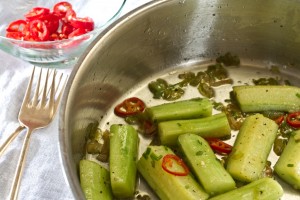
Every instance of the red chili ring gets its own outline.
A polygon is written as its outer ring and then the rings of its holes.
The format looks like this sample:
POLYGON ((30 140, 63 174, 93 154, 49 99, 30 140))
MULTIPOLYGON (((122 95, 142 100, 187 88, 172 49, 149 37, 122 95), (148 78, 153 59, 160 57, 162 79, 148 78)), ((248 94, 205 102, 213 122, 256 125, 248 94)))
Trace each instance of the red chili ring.
POLYGON ((138 113, 140 113, 144 111, 146 106, 145 107, 145 103, 140 99, 136 97, 133 97, 126 99, 121 103, 116 106, 114 110, 114 112, 117 116, 124 117, 125 117, 137 114, 138 113))
POLYGON ((162 162, 162 168, 167 172, 173 175, 178 176, 187 176, 189 174, 189 170, 187 166, 186 165, 183 160, 176 155, 172 154, 168 154, 164 156, 162 162), (183 171, 173 171, 170 169, 172 166, 172 161, 176 161, 178 165, 179 164, 182 167, 183 171))
POLYGON ((296 128, 300 128, 300 112, 293 112, 295 113, 291 113, 287 115, 286 122, 292 127, 296 128))
POLYGON ((284 115, 282 115, 280 116, 273 120, 279 125, 284 121, 284 115))
POLYGON ((229 154, 232 150, 232 146, 226 143, 219 139, 215 138, 207 138, 206 140, 209 144, 212 149, 217 153, 224 154, 229 154))

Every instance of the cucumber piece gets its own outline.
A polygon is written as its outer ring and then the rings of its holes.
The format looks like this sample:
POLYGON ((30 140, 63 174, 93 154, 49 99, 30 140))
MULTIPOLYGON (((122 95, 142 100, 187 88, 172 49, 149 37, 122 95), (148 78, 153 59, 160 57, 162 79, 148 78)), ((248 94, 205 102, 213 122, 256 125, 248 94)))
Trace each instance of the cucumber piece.
POLYGON ((97 163, 93 161, 87 160, 80 160, 79 164, 80 180, 81 187, 85 196, 87 200, 99 200, 97 199, 106 200, 112 200, 113 198, 110 183, 109 171, 97 163))
POLYGON ((207 193, 213 196, 219 194, 232 190, 236 188, 235 182, 229 173, 225 169, 217 158, 213 151, 210 147, 206 140, 200 136, 193 134, 186 134, 178 136, 178 144, 180 148, 184 154, 188 164, 194 173, 197 178, 200 182, 207 193))
POLYGON ((186 200, 195 199, 201 200, 208 199, 209 196, 199 184, 193 178, 190 173, 185 176, 177 176, 167 172, 162 168, 162 163, 163 157, 169 154, 174 154, 174 152, 169 148, 165 146, 148 146, 147 150, 143 154, 143 155, 139 160, 137 164, 138 170, 153 190, 158 195, 161 200, 178 199, 186 200))
POLYGON ((130 125, 113 124, 110 128, 110 150, 109 157, 110 175, 112 191, 115 197, 120 198, 126 198, 134 196, 136 181, 136 175, 137 171, 136 164, 138 153, 138 135, 135 129, 130 125))
POLYGON ((262 177, 262 173, 267 161, 268 156, 270 152, 276 137, 278 126, 274 121, 266 117, 261 114, 253 114, 255 115, 248 116, 243 123, 238 134, 232 150, 227 160, 227 165, 226 170, 231 174, 234 179, 244 182, 251 182, 258 179, 262 177))
POLYGON ((187 133, 191 133, 199 135, 205 138, 208 137, 222 138, 223 137, 229 137, 231 133, 231 129, 226 116, 224 113, 220 113, 208 117, 196 119, 180 120, 176 120, 161 122, 158 125, 158 135, 160 140, 163 145, 169 145, 173 146, 177 144, 177 140, 178 136, 187 133))
POLYGON ((233 92, 238 102, 240 107, 243 112, 251 112, 272 111, 279 111, 292 112, 300 110, 300 89, 299 87, 283 85, 257 85, 253 86, 247 85, 233 87, 233 92))
POLYGON ((173 120, 180 119, 185 119, 198 118, 210 116, 212 115, 212 110, 213 106, 211 101, 209 99, 205 98, 195 98, 193 99, 185 100, 169 103, 167 103, 147 108, 146 112, 148 113, 150 117, 153 122, 157 122, 173 120))
POLYGON ((283 194, 283 190, 281 186, 281 185, 271 178, 264 178, 257 180, 239 188, 228 192, 223 194, 221 194, 210 199, 211 200, 278 200, 283 194))
POLYGON ((274 167, 274 170, 277 174, 280 177, 285 181, 291 185, 296 189, 300 189, 300 138, 300 130, 298 130, 294 132, 293 133, 290 137, 287 145, 284 149, 280 157, 274 167))

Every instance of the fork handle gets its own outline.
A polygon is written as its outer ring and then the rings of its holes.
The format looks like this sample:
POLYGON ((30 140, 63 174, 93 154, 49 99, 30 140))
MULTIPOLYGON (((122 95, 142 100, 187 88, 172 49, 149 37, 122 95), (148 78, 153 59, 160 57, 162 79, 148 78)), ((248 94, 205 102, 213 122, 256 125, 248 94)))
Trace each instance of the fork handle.
POLYGON ((6 149, 16 137, 25 127, 21 125, 6 139, 6 140, 0 147, 0 157, 2 156, 6 149))
POLYGON ((21 152, 15 173, 15 174, 12 186, 10 192, 10 200, 17 200, 18 193, 21 180, 21 178, 23 171, 24 165, 26 158, 29 145, 30 138, 33 131, 33 129, 28 128, 26 133, 21 152))

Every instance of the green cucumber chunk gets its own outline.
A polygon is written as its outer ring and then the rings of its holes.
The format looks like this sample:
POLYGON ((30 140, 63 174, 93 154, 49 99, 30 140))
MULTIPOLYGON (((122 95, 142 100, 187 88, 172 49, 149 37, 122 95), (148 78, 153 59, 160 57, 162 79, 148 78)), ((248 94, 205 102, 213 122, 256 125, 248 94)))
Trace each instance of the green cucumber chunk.
POLYGON ((277 174, 280 177, 289 184, 296 189, 300 189, 300 130, 296 130, 290 137, 287 145, 284 149, 277 162, 274 167, 274 170, 277 174))
POLYGON ((281 185, 271 178, 264 178, 257 180, 239 188, 228 192, 223 194, 221 194, 210 199, 211 200, 279 200, 281 196, 282 197, 283 193, 283 189, 282 189, 281 185))
POLYGON ((177 140, 178 136, 183 134, 190 133, 196 134, 201 136, 205 138, 209 137, 220 138, 226 137, 230 137, 231 133, 231 129, 226 116, 225 113, 220 113, 211 116, 197 119, 176 120, 161 122, 158 125, 158 134, 160 141, 163 145, 169 145, 173 146, 177 144, 177 140))
POLYGON ((245 85, 241 86, 233 86, 233 92, 238 102, 240 107, 243 112, 251 112, 272 111, 279 111, 292 112, 300 110, 300 89, 299 87, 283 85, 266 85, 268 86, 262 85, 245 85))
POLYGON ((110 175, 112 191, 115 197, 120 198, 126 198, 134 196, 136 181, 136 175, 137 171, 136 164, 138 153, 138 144, 139 142, 138 135, 135 129, 130 125, 113 124, 110 128, 110 150, 109 157, 110 175))
POLYGON ((88 160, 80 160, 79 164, 80 180, 81 187, 85 196, 87 200, 97 200, 99 199, 104 200, 112 200, 113 198, 110 183, 109 171, 96 162, 88 160))
POLYGON ((185 134, 178 137, 178 143, 180 148, 184 154, 188 164, 194 173, 193 173, 197 178, 200 182, 207 193, 213 196, 219 194, 232 190, 236 188, 235 182, 229 173, 225 169, 217 158, 213 151, 210 147, 206 140, 200 136, 193 134, 185 134))
POLYGON ((168 103, 163 104, 147 108, 146 112, 148 113, 152 121, 155 122, 167 121, 179 119, 185 119, 198 118, 210 116, 212 115, 212 110, 213 106, 211 101, 209 99, 205 98, 195 98, 193 99, 185 100, 168 103))
POLYGON ((238 134, 235 142, 227 160, 227 165, 226 169, 231 175, 235 179, 244 182, 251 182, 258 179, 262 177, 262 173, 267 161, 267 159, 277 134, 278 126, 274 121, 266 117, 261 114, 253 114, 255 115, 248 116, 243 123, 238 134))
POLYGON ((190 173, 185 176, 177 176, 173 174, 166 172, 162 167, 162 163, 163 157, 169 154, 174 154, 174 152, 169 148, 165 146, 148 146, 147 150, 143 154, 139 160, 137 164, 138 171, 139 171, 149 185, 158 196, 161 200, 178 199, 190 200, 193 199, 201 200, 208 199, 209 196, 199 184, 195 180, 190 173))

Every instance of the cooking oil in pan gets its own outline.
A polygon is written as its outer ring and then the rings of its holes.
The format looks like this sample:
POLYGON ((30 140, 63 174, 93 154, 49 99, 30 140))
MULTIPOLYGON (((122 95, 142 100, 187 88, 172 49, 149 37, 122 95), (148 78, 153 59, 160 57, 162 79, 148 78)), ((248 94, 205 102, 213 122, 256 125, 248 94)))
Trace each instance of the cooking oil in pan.
MULTIPOLYGON (((233 80, 232 84, 226 84, 214 87, 215 93, 214 101, 225 103, 225 100, 230 98, 229 94, 232 90, 232 85, 253 85, 253 80, 257 80, 263 78, 273 78, 282 82, 287 82, 293 85, 300 87, 299 74, 300 70, 295 67, 289 66, 279 66, 265 62, 255 62, 252 61, 248 62, 244 62, 238 66, 224 66, 228 73, 229 78, 233 80)), ((176 66, 169 67, 162 71, 151 75, 143 81, 138 83, 119 99, 120 102, 129 97, 137 97, 143 100, 147 106, 152 106, 169 102, 162 99, 154 99, 153 96, 148 87, 149 83, 158 79, 159 78, 166 80, 168 83, 173 84, 178 83, 180 80, 177 75, 188 72, 193 72, 195 73, 206 70, 208 66, 216 64, 217 63, 209 61, 205 62, 190 62, 176 66)), ((109 128, 110 125, 114 123, 125 123, 123 119, 115 116, 113 112, 114 104, 111 109, 105 117, 100 121, 100 128, 104 130, 109 128)), ((284 190, 284 194, 281 200, 288 199, 299 199, 299 193, 291 187, 275 176, 274 177, 282 186, 284 190)), ((148 195, 153 199, 158 199, 154 193, 144 181, 142 177, 140 177, 137 186, 140 196, 148 195)), ((187 86, 184 88, 185 94, 179 99, 181 100, 199 97, 203 97, 199 92, 196 87, 187 86)), ((139 158, 153 139, 152 137, 145 137, 140 134, 139 158)), ((268 160, 274 165, 278 158, 278 156, 271 150, 268 160)), ((237 131, 232 131, 232 137, 227 142, 233 144, 236 137, 237 131)))

